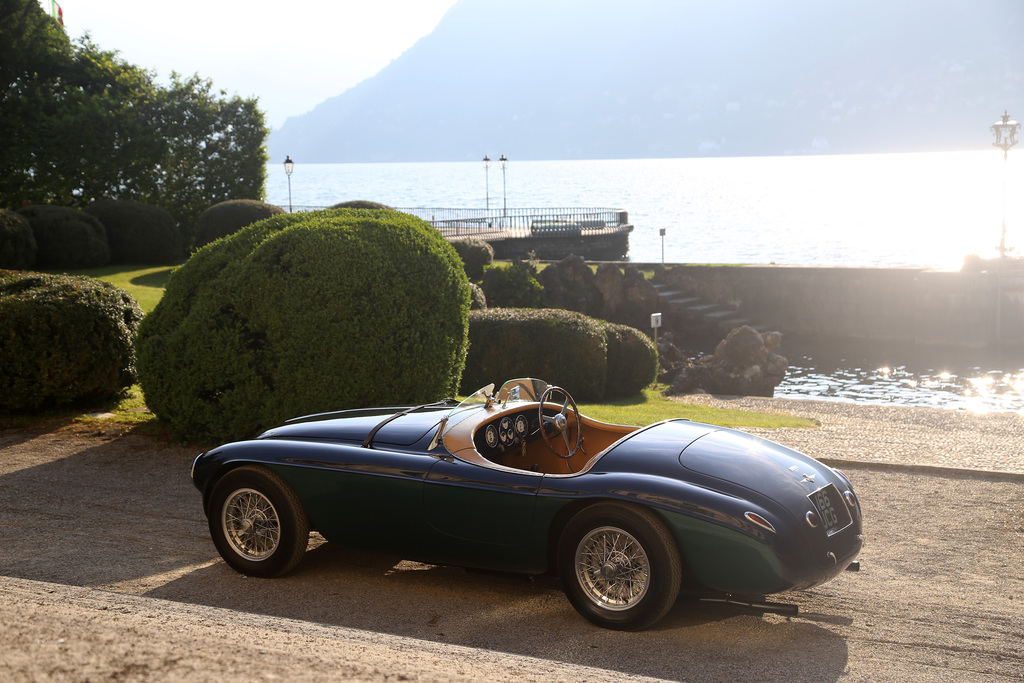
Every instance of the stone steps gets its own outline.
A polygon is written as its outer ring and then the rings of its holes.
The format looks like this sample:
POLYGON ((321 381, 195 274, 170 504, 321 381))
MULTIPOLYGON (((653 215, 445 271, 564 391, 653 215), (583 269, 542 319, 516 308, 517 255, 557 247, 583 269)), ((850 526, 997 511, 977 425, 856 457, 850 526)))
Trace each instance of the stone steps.
POLYGON ((740 315, 736 309, 725 305, 713 303, 702 297, 671 289, 663 285, 653 285, 658 292, 664 327, 670 327, 681 325, 692 329, 699 335, 707 335, 713 337, 722 338, 734 328, 747 325, 760 332, 768 331, 768 326, 740 315))

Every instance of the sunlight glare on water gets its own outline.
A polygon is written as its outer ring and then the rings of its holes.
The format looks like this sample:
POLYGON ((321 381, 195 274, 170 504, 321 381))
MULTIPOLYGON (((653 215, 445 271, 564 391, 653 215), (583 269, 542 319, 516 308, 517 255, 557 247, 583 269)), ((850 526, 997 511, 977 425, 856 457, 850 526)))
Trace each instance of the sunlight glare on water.
POLYGON ((912 369, 904 365, 875 367, 869 363, 850 359, 830 360, 797 355, 791 358, 787 375, 775 392, 775 397, 822 400, 833 400, 874 404, 916 406, 963 410, 981 414, 993 412, 1013 412, 1024 415, 1024 367, 1010 373, 1000 370, 985 370, 982 366, 967 365, 955 371, 930 369, 926 365, 912 369))

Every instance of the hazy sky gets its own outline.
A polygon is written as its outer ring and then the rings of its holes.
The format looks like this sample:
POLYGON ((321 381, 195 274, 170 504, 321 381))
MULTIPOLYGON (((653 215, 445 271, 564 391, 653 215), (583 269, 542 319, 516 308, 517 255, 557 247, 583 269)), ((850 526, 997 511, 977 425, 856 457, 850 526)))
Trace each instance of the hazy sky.
MULTIPOLYGON (((212 79, 216 88, 246 97, 257 96, 271 128, 279 128, 287 117, 307 112, 318 103, 373 75, 431 31, 456 0, 250 0, 243 2, 220 0, 169 0, 165 2, 126 2, 122 0, 58 0, 63 12, 66 33, 74 40, 88 32, 101 49, 119 51, 125 61, 155 71, 161 84, 167 82, 172 71, 212 79)), ((41 0, 42 6, 49 12, 50 0, 41 0)))

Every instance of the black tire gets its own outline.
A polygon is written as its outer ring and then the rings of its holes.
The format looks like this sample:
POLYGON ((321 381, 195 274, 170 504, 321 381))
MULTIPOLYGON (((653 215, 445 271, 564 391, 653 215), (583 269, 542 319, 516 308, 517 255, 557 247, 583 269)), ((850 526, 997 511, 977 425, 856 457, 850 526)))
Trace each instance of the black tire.
POLYGON ((569 521, 561 537, 558 550, 558 566, 564 592, 572 605, 582 616, 601 627, 618 630, 639 630, 651 626, 669 611, 677 600, 682 578, 682 562, 676 543, 665 523, 653 511, 623 503, 609 502, 596 504, 581 511, 569 521))
POLYGON ((267 468, 259 466, 246 466, 228 472, 215 484, 208 507, 208 519, 211 536, 220 554, 227 564, 242 574, 264 578, 281 576, 295 567, 304 555, 309 539, 309 523, 306 513, 294 492, 282 478, 267 468))

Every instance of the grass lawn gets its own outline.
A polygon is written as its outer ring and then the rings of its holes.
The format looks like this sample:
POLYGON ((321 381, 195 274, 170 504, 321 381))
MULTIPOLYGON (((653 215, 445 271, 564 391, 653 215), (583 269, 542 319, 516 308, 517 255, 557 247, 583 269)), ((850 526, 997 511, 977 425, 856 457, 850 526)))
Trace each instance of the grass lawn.
POLYGON ((156 266, 118 265, 98 268, 63 271, 42 271, 57 274, 81 275, 106 281, 129 292, 136 300, 145 313, 152 311, 163 294, 165 286, 174 268, 173 266, 156 266))
MULTIPOLYGON (((643 426, 666 419, 679 418, 727 427, 772 428, 809 428, 818 426, 813 420, 786 415, 714 408, 674 401, 662 395, 663 386, 651 385, 641 395, 603 403, 579 403, 581 414, 609 423, 643 426)), ((22 429, 53 420, 71 420, 82 423, 109 421, 128 425, 136 429, 170 438, 167 426, 146 409, 143 391, 135 384, 123 396, 100 405, 25 415, 0 412, 0 429, 22 429)))
POLYGON ((578 404, 580 412, 589 417, 611 423, 642 426, 670 418, 680 418, 727 427, 774 428, 792 427, 805 428, 818 426, 813 420, 787 415, 758 413, 749 411, 721 409, 674 401, 662 395, 665 386, 651 385, 641 395, 598 404, 578 404))

